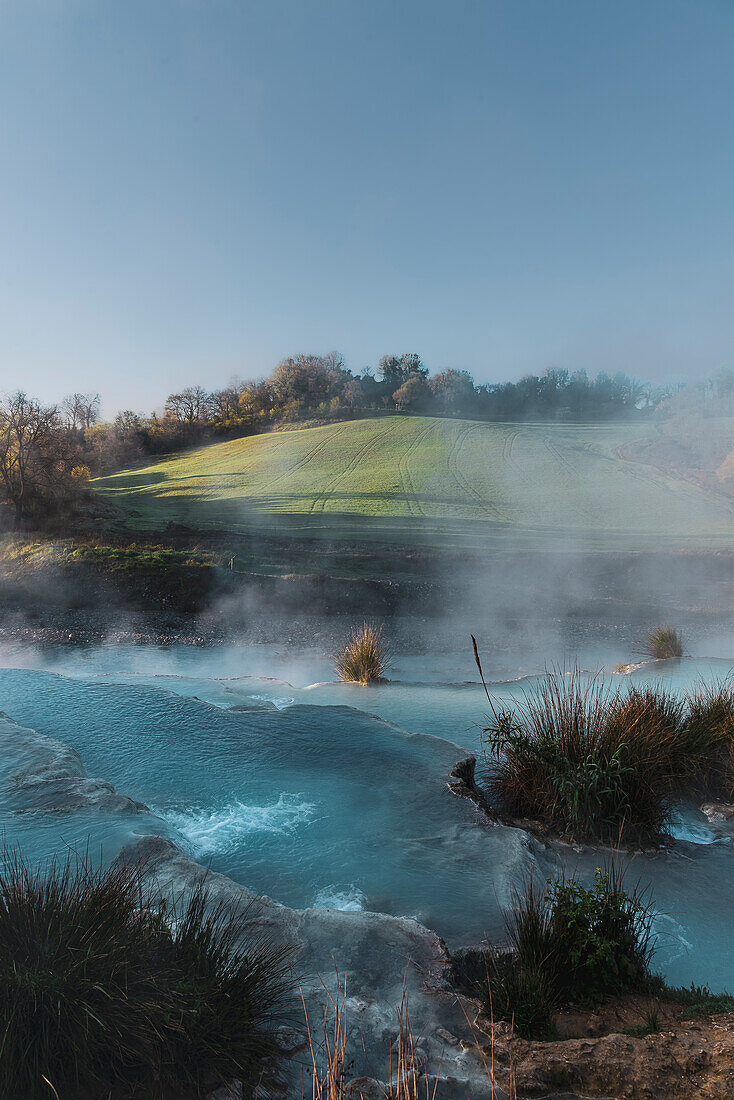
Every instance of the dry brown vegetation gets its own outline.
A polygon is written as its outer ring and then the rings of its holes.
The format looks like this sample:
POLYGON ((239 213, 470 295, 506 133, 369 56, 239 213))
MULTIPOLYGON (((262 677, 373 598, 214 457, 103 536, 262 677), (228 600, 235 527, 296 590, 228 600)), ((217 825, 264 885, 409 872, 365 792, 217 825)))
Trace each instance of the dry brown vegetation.
MULTIPOLYGON (((311 1100, 372 1100, 376 1093, 385 1100, 442 1100, 440 1075, 441 1065, 428 1066, 420 1049, 419 1040, 414 1034, 410 1018, 407 992, 404 986, 400 1005, 395 1008, 396 1036, 388 1045, 385 1064, 381 1068, 370 1067, 370 1076, 361 1088, 359 1079, 353 1079, 348 1042, 350 1036, 347 1011, 347 981, 337 975, 336 993, 332 995, 327 989, 327 1005, 323 1015, 320 1036, 312 1029, 304 998, 303 1005, 306 1021, 311 1064, 308 1075, 312 1078, 311 1100)), ((467 1016, 467 1023, 477 1043, 477 1052, 491 1089, 491 1095, 495 1097, 493 1047, 485 1050, 471 1023, 467 1016)), ((510 1086, 510 1100, 516 1100, 515 1088, 510 1086)), ((304 1100, 307 1092, 304 1087, 302 1094, 304 1100)))
POLYGON ((335 658, 335 669, 341 679, 350 682, 356 682, 364 685, 382 681, 387 668, 389 656, 387 647, 382 636, 382 629, 365 622, 362 627, 354 630, 348 640, 335 658))

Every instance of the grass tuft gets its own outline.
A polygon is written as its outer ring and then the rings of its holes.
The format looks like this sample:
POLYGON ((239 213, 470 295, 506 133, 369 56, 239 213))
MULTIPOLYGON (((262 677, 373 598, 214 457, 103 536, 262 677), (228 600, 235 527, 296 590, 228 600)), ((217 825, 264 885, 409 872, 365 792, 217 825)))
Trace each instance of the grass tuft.
POLYGON ((642 649, 644 655, 658 660, 681 659, 684 655, 682 634, 670 625, 659 625, 650 630, 646 636, 642 649))
POLYGON ((366 622, 360 628, 354 629, 350 637, 335 658, 335 669, 341 680, 365 684, 376 683, 383 680, 389 661, 389 653, 382 636, 382 626, 376 627, 366 622))
POLYGON ((708 986, 697 986, 692 983, 690 987, 665 988, 665 993, 670 999, 679 1003, 683 1007, 678 1019, 695 1019, 703 1016, 734 1012, 734 996, 726 992, 716 994, 711 992, 708 986))
POLYGON ((243 1079, 246 1090, 256 1085, 265 1057, 274 1051, 274 1028, 285 1014, 290 992, 286 952, 254 937, 241 917, 211 902, 203 886, 169 911, 145 889, 140 868, 122 865, 95 870, 79 858, 53 863, 44 871, 31 868, 19 854, 5 852, 0 875, 0 1095, 34 1099, 48 1096, 95 1098, 103 1095, 192 1098, 233 1078, 243 1079))
POLYGON ((707 683, 701 681, 687 694, 684 733, 693 749, 702 757, 702 762, 697 771, 694 793, 711 796, 729 801, 734 794, 734 680, 727 678, 707 683))

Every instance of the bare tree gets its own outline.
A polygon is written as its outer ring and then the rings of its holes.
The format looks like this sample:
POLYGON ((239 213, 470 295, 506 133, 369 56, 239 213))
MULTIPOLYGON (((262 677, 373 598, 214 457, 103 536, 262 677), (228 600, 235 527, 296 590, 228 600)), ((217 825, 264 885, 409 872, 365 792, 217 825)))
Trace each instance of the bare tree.
POLYGON ((20 530, 28 500, 39 481, 48 477, 51 454, 56 448, 60 422, 57 406, 44 406, 19 391, 4 401, 0 407, 0 474, 7 498, 15 508, 15 529, 20 530))
POLYGON ((241 397, 246 388, 246 384, 238 379, 233 379, 228 386, 211 394, 210 399, 210 414, 223 423, 241 418, 240 401, 241 397))
POLYGON ((188 387, 179 393, 169 395, 165 407, 166 413, 173 418, 186 423, 199 423, 207 420, 212 404, 212 397, 202 386, 196 386, 188 387))
POLYGON ((95 393, 75 393, 64 398, 61 405, 61 411, 68 427, 73 430, 78 429, 83 430, 91 427, 98 422, 100 415, 100 395, 95 393))

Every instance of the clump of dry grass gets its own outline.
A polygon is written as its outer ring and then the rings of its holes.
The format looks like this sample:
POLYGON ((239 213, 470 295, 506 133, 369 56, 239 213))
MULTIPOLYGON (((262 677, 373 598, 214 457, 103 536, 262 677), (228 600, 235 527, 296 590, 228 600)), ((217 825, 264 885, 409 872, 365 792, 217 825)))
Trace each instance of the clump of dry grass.
POLYGON ((389 662, 389 652, 382 635, 382 626, 376 627, 366 622, 361 627, 353 630, 348 640, 335 658, 335 669, 340 678, 345 681, 359 683, 364 685, 382 681, 389 662))
POLYGON ((701 682, 687 693, 683 732, 692 744, 703 744, 706 751, 696 777, 695 790, 697 794, 707 794, 730 801, 734 795, 734 679, 728 678, 709 683, 701 682))
MULTIPOLYGON (((312 1031, 304 998, 304 1009, 312 1066, 308 1069, 312 1080, 312 1100, 359 1100, 360 1093, 347 1089, 351 1066, 347 1048, 350 1034, 347 1019, 347 982, 338 978, 335 996, 327 991, 327 1005, 323 1015, 322 1037, 319 1044, 312 1031)), ((379 1088, 385 1100, 433 1100, 437 1097, 438 1081, 430 1085, 426 1072, 427 1068, 419 1055, 409 1016, 407 992, 404 986, 400 1007, 396 1007, 397 1038, 389 1044, 387 1083, 379 1088)))
POLYGON ((684 655, 683 646, 683 640, 681 632, 668 625, 658 625, 648 632, 642 647, 642 654, 657 660, 679 659, 684 655))

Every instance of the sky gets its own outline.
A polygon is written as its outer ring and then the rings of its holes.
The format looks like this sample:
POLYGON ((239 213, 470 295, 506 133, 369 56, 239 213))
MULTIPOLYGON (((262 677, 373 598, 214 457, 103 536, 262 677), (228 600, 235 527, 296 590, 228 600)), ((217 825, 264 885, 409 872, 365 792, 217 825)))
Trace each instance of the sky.
POLYGON ((55 401, 71 391, 99 391, 106 411, 160 408, 169 392, 188 384, 223 385, 234 375, 259 378, 290 353, 340 350, 356 372, 388 353, 418 352, 430 369, 470 369, 478 381, 501 381, 554 366, 628 372, 651 382, 707 374, 734 362, 734 7, 731 0, 121 0, 0 0, 0 387, 55 401))

